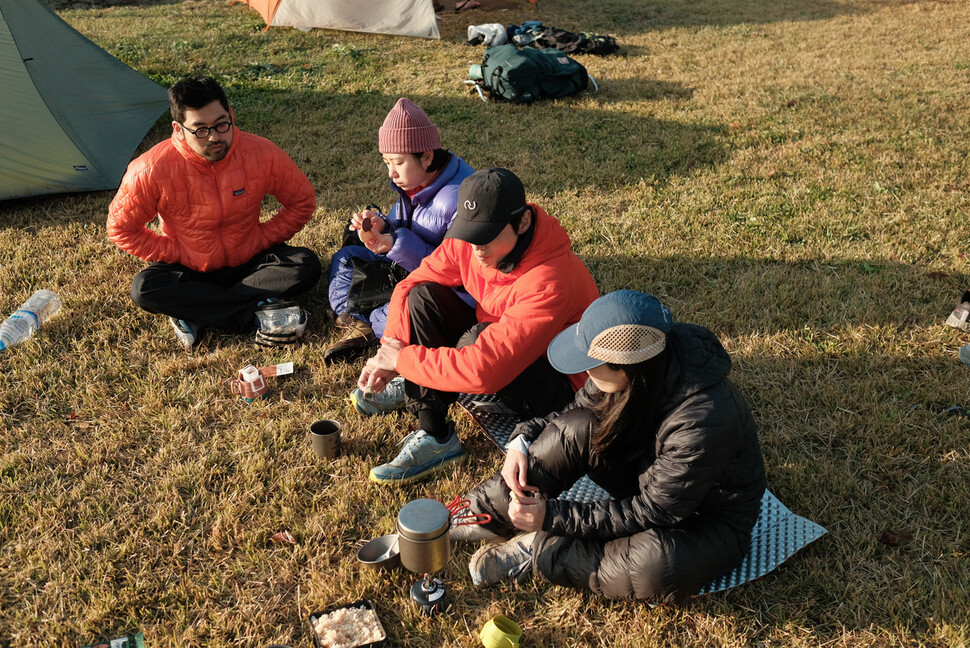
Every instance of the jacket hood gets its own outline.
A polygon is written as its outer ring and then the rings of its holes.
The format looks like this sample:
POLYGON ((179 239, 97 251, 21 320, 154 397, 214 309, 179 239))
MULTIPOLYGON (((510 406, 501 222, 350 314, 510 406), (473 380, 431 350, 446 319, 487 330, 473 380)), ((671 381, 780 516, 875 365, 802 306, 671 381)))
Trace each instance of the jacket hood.
POLYGON ((732 364, 730 357, 717 338, 710 330, 698 325, 675 322, 668 336, 668 349, 671 355, 668 367, 667 379, 670 386, 664 410, 672 409, 689 397, 721 381, 729 374, 732 364))

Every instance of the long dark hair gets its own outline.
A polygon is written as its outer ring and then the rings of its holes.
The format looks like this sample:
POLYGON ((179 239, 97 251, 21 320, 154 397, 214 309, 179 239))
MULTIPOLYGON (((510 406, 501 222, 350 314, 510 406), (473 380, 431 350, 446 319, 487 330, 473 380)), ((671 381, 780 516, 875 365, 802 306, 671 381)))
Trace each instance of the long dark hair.
POLYGON ((608 459, 622 457, 627 460, 636 459, 648 451, 653 453, 653 439, 661 420, 660 406, 666 391, 670 349, 665 349, 660 354, 640 363, 630 365, 606 364, 610 369, 623 371, 629 379, 629 385, 625 390, 612 394, 604 393, 594 407, 600 421, 593 435, 593 451, 608 459))

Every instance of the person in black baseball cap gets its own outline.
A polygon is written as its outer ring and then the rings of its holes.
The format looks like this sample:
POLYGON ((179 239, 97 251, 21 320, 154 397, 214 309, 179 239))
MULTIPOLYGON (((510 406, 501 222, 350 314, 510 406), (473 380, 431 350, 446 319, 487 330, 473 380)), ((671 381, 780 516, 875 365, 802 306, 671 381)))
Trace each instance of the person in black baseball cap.
POLYGON ((496 239, 511 221, 520 219, 528 209, 524 188, 519 178, 510 171, 502 168, 488 168, 472 174, 459 186, 457 216, 444 237, 459 239, 475 245, 482 246, 496 239))
POLYGON ((390 411, 385 393, 401 393, 393 379, 403 375, 403 400, 409 412, 417 416, 419 429, 408 437, 396 458, 369 471, 371 480, 380 483, 411 482, 467 456, 446 414, 460 393, 500 395, 502 404, 524 418, 542 415, 567 404, 586 376, 567 376, 554 370, 543 352, 558 332, 578 321, 585 309, 599 295, 594 280, 580 259, 570 249, 571 241, 559 222, 536 205, 527 202, 522 182, 508 169, 490 168, 471 174, 459 185, 457 214, 440 246, 394 288, 381 349, 365 365, 351 398, 358 411, 365 412, 368 402, 380 399, 382 407, 373 411, 390 411), (474 309, 457 297, 454 288, 462 287, 476 300, 474 309))
POLYGON ((459 186, 457 214, 444 238, 458 239, 472 244, 476 261, 484 267, 494 267, 504 272, 510 271, 521 258, 525 250, 531 243, 534 232, 533 223, 533 214, 526 201, 524 188, 519 178, 510 171, 502 168, 490 168, 472 174, 459 186))

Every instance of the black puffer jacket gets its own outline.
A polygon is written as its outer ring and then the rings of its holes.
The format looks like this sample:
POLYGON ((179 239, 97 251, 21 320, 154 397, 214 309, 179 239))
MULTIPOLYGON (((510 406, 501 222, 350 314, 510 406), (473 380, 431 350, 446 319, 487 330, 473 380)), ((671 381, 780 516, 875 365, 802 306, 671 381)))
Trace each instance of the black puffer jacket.
POLYGON ((607 462, 587 448, 565 447, 575 435, 561 433, 568 425, 595 426, 595 416, 585 406, 599 398, 599 391, 589 380, 568 412, 521 424, 514 433, 532 437, 548 425, 558 428, 558 433, 549 430, 536 441, 530 454, 536 457, 535 471, 543 472, 543 467, 585 461, 590 477, 610 493, 614 500, 589 503, 549 500, 544 529, 553 534, 603 540, 626 536, 651 528, 676 527, 692 514, 722 519, 739 531, 748 532, 756 520, 765 484, 765 473, 755 425, 746 403, 727 377, 732 361, 715 336, 704 327, 677 322, 667 338, 671 355, 668 366, 666 397, 662 406, 663 420, 656 432, 644 430, 643 441, 653 447, 631 463, 607 462))
MULTIPOLYGON (((591 406, 602 396, 590 380, 578 394, 575 403, 561 414, 520 424, 515 432, 534 439, 529 452, 528 482, 548 498, 543 528, 533 539, 533 572, 550 583, 586 589, 611 598, 636 598, 660 603, 687 599, 740 561, 750 545, 750 531, 756 521, 765 484, 765 474, 755 425, 745 401, 727 377, 732 362, 712 332, 698 326, 677 323, 668 334, 669 359, 659 427, 642 431, 642 448, 631 449, 628 456, 607 460, 590 449, 597 418, 591 406), (614 500, 583 503, 554 499, 586 474, 610 493, 614 500)), ((471 511, 493 515, 487 529, 506 537, 516 533, 508 517, 509 489, 499 473, 470 491, 471 511)))

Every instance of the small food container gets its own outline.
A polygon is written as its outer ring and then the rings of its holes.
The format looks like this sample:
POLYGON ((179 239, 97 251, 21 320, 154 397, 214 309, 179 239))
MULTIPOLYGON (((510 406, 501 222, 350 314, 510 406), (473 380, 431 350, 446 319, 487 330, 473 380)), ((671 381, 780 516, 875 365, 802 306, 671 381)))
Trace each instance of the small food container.
POLYGON ((446 566, 450 557, 450 513, 447 507, 436 499, 418 499, 408 503, 400 510, 397 520, 401 564, 410 571, 417 574, 429 574, 442 569, 446 566))
POLYGON ((312 613, 308 619, 315 646, 319 648, 381 648, 387 646, 387 635, 371 601, 366 599, 362 599, 352 603, 331 607, 319 612, 312 613), (318 622, 321 618, 342 610, 363 609, 373 612, 373 617, 376 621, 376 627, 381 638, 370 642, 355 643, 351 640, 337 643, 328 642, 317 630, 318 622))
POLYGON ((369 541, 358 550, 357 557, 359 562, 364 565, 376 569, 390 570, 401 566, 400 552, 398 546, 398 534, 387 534, 369 541))

